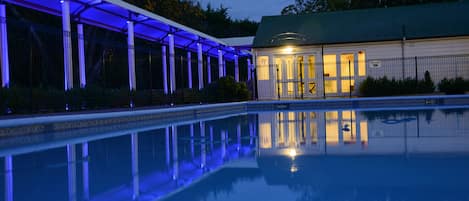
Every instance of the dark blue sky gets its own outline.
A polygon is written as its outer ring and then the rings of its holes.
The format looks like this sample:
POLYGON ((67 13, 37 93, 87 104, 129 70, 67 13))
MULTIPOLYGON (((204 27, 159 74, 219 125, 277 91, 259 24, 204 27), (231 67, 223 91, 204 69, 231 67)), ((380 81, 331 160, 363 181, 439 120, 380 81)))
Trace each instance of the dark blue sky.
POLYGON ((220 4, 224 5, 224 6, 229 8, 229 13, 232 18, 237 19, 241 19, 248 18, 255 21, 260 21, 262 16, 271 15, 279 15, 282 9, 286 6, 293 3, 295 0, 197 0, 205 7, 209 3, 214 7, 219 7, 220 4))

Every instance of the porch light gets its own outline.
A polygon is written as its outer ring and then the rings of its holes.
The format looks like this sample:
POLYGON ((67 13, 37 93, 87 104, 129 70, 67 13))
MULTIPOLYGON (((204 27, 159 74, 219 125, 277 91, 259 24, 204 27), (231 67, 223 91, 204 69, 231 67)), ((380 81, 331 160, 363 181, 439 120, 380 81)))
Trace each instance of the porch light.
POLYGON ((297 154, 296 150, 292 148, 292 150, 291 148, 288 152, 288 154, 293 160, 295 158, 297 154))
POLYGON ((288 47, 283 48, 282 52, 286 54, 292 54, 294 49, 294 48, 290 46, 286 46, 288 47))

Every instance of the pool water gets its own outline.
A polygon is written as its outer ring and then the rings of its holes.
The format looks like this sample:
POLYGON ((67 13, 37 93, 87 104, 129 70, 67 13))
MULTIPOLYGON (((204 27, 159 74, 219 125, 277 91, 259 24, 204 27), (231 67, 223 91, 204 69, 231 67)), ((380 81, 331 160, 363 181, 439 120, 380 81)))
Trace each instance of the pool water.
POLYGON ((34 144, 20 143, 0 143, 1 162, 0 189, 0 200, 14 201, 46 200, 51 201, 74 200, 140 200, 215 201, 264 200, 268 201, 339 200, 429 200, 454 201, 469 200, 469 110, 461 108, 450 109, 373 111, 339 110, 335 111, 285 111, 253 113, 182 125, 169 125, 156 129, 141 129, 135 132, 103 138, 83 138, 72 140, 55 139, 51 133, 34 137, 34 144))

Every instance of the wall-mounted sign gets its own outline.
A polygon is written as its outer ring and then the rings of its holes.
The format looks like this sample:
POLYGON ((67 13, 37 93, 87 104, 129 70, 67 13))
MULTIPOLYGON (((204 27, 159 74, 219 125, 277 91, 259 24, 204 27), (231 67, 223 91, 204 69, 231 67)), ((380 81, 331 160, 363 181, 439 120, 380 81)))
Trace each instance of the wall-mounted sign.
POLYGON ((380 60, 373 60, 368 63, 370 63, 370 67, 373 68, 380 68, 382 63, 381 62, 380 60))

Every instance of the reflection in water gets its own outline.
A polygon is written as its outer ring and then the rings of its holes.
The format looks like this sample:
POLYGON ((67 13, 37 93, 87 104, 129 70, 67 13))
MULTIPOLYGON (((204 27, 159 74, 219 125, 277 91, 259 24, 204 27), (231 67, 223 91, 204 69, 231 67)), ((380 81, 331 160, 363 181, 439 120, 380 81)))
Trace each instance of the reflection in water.
POLYGON ((388 113, 359 112, 351 110, 321 112, 313 111, 294 112, 286 111, 248 115, 227 119, 170 126, 155 130, 148 130, 100 140, 83 141, 65 144, 53 149, 47 148, 41 151, 4 156, 3 193, 5 201, 40 200, 111 200, 115 201, 134 200, 298 200, 442 200, 452 201, 469 199, 469 194, 466 189, 469 184, 469 129, 469 112, 427 111, 415 111, 388 113))

